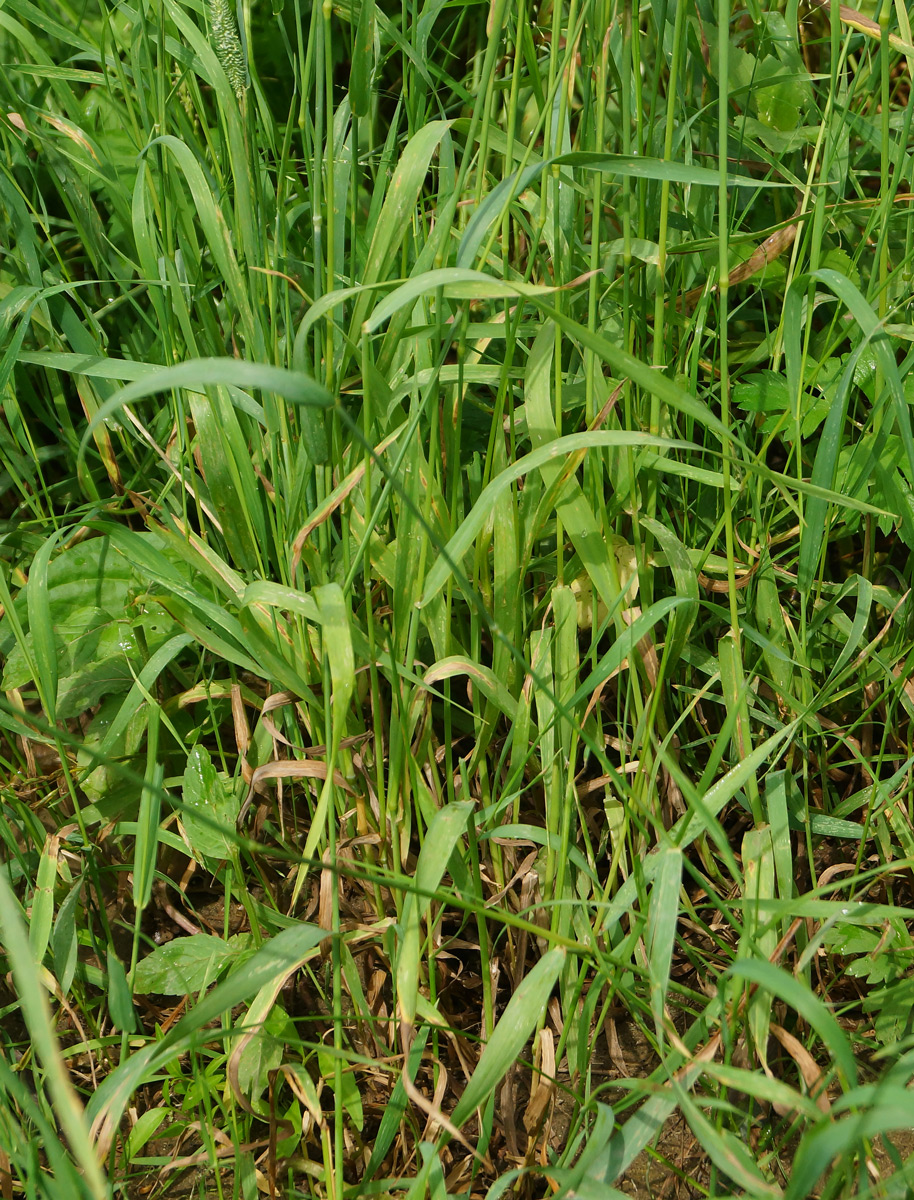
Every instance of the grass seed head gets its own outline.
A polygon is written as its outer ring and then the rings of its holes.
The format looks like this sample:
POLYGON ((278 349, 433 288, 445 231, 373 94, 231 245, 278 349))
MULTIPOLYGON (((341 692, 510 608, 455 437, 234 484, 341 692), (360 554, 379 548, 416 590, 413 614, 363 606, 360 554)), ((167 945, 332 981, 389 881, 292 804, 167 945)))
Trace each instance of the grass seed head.
POLYGON ((247 84, 246 60, 239 32, 233 3, 229 0, 208 0, 207 9, 212 41, 220 62, 239 102, 243 100, 247 84))

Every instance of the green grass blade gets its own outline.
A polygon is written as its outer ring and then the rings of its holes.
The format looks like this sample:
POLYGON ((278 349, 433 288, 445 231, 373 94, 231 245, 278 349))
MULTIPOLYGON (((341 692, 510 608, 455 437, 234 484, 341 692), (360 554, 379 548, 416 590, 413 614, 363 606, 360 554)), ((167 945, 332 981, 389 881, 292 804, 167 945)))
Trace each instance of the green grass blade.
POLYGON ((67 1138, 71 1150, 84 1175, 93 1200, 108 1200, 110 1190, 99 1167, 84 1110, 63 1061, 45 991, 39 979, 39 968, 30 951, 28 934, 17 902, 4 873, 0 870, 0 914, 3 931, 2 941, 10 962, 18 996, 33 1044, 46 1074, 56 1118, 67 1138))
POLYGON ((474 1071, 451 1117, 453 1123, 459 1127, 470 1117, 475 1110, 485 1104, 497 1085, 521 1052, 542 1012, 565 963, 566 950, 556 947, 543 956, 526 976, 512 996, 485 1047, 474 1071))

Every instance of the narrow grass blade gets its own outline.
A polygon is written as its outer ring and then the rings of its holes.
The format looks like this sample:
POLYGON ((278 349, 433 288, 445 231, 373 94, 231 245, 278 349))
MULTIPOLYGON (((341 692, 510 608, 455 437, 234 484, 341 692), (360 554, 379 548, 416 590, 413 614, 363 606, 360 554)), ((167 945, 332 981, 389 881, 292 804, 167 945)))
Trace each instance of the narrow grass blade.
POLYGON ((329 663, 333 691, 332 698, 332 710, 335 728, 339 737, 344 736, 345 721, 355 682, 355 664, 350 627, 350 613, 339 584, 327 584, 315 589, 315 598, 322 623, 324 651, 329 663))
POLYGON ((60 838, 58 834, 48 834, 39 861, 36 877, 29 923, 29 946, 36 965, 43 962, 49 944, 54 912, 54 889, 57 875, 60 838))
MULTIPOLYGON (((910 470, 914 470, 914 439, 908 406, 890 343, 882 331, 882 324, 859 290, 847 277, 831 269, 821 269, 794 282, 785 303, 785 316, 789 334, 785 345, 792 394, 799 395, 798 364, 800 327, 798 322, 794 323, 801 294, 812 280, 822 282, 843 302, 865 335, 847 363, 820 439, 812 476, 812 484, 826 488, 833 486, 838 453, 843 441, 843 432, 855 364, 866 347, 871 344, 884 376, 892 402, 901 439, 910 470)), ((797 584, 804 593, 811 589, 825 533, 826 505, 814 498, 808 504, 805 515, 806 523, 802 533, 797 584)))
MULTIPOLYGON (((621 614, 617 611, 622 600, 618 579, 618 568, 609 560, 613 552, 608 539, 577 479, 571 473, 568 462, 550 461, 542 464, 540 472, 550 498, 554 496, 554 509, 568 533, 597 595, 618 624, 621 614)), ((525 395, 529 430, 534 452, 555 443, 558 435, 553 388, 553 371, 556 341, 554 326, 546 322, 538 332, 530 351, 525 374, 525 395)), ((524 532, 529 544, 538 535, 540 521, 533 519, 524 532)), ((502 502, 506 497, 502 493, 495 502, 502 502)))
POLYGON ((349 85, 349 92, 353 113, 356 117, 368 115, 370 103, 370 80, 375 58, 376 14, 375 0, 361 0, 358 19, 354 36, 352 68, 349 85))
POLYGON ((147 751, 146 784, 141 793, 134 850, 133 897, 135 908, 139 914, 148 905, 151 898, 159 846, 159 825, 164 771, 158 760, 159 735, 161 711, 155 706, 150 709, 147 737, 147 751))
POLYGON ((49 724, 55 724, 58 687, 58 673, 57 650, 48 591, 48 569, 51 556, 60 538, 60 534, 54 534, 45 541, 34 557, 29 575, 27 594, 30 640, 38 674, 37 681, 49 724))
MULTIPOLYGON (((280 395, 293 404, 317 408, 331 408, 334 402, 324 387, 300 372, 293 372, 280 367, 228 358, 201 358, 158 370, 122 388, 98 409, 86 431, 80 449, 81 456, 94 429, 124 406, 144 397, 179 388, 203 392, 206 388, 219 385, 258 389, 280 395)), ((315 440, 309 449, 315 462, 324 461, 327 453, 326 441, 315 440)), ((312 437, 318 439, 324 436, 313 431, 312 437)))
POLYGON ((780 1200, 783 1192, 776 1184, 765 1178, 750 1150, 731 1131, 711 1123, 692 1098, 682 1087, 678 1085, 677 1089, 680 1108, 700 1145, 719 1169, 754 1198, 765 1198, 769 1200, 780 1200))
POLYGON ((854 1087, 857 1083, 856 1061, 846 1036, 835 1018, 819 998, 815 995, 797 978, 779 969, 767 961, 739 959, 731 965, 727 973, 738 979, 756 983, 794 1008, 798 1013, 817 1033, 834 1058, 845 1088, 854 1087))
POLYGON ((651 982, 651 1007, 658 1038, 662 1046, 666 1039, 664 1011, 670 979, 670 972, 679 913, 682 866, 682 851, 677 847, 665 847, 660 850, 647 915, 646 943, 651 982))
POLYGON ((590 697, 602 683, 620 669, 623 662, 635 653, 638 643, 652 631, 660 620, 690 604, 687 597, 667 597, 654 603, 650 608, 635 619, 615 641, 610 649, 602 656, 597 665, 576 691, 571 702, 573 707, 586 697, 590 697))
POLYGON ((699 610, 699 596, 697 576, 688 552, 678 537, 662 523, 646 516, 641 516, 641 525, 656 538, 666 557, 666 561, 672 573, 677 596, 689 602, 676 611, 671 619, 664 652, 665 669, 668 674, 674 670, 682 655, 699 610))
MULTIPOLYGON (((431 159, 437 147, 448 134, 450 124, 445 121, 431 121, 412 137, 404 149, 390 182, 385 200, 374 229, 362 276, 363 285, 370 285, 387 276, 388 269, 406 233, 408 226, 408 214, 412 213, 420 190, 426 180, 431 159)), ((350 328, 350 341, 355 345, 361 335, 370 300, 370 293, 362 292, 353 306, 350 328)))
MULTIPOLYGON (((755 747, 746 760, 737 764, 712 786, 701 799, 700 807, 680 818, 669 832, 670 839, 683 851, 708 829, 721 810, 745 784, 750 774, 754 774, 764 763, 776 759, 798 727, 798 722, 794 722, 755 747)), ((604 929, 610 928, 632 909, 638 898, 638 882, 633 874, 618 890, 606 908, 602 923, 604 929)), ((657 856, 655 852, 645 858, 642 869, 644 882, 652 882, 657 872, 657 856)))
POLYGON ((513 463, 484 489, 473 508, 446 546, 428 574, 422 600, 423 607, 442 589, 478 536, 489 515, 493 503, 517 480, 546 464, 582 450, 588 451, 603 446, 619 447, 648 445, 667 450, 691 448, 689 443, 673 441, 638 432, 600 430, 565 436, 534 451, 513 463))
POLYGON ((785 771, 771 772, 767 780, 764 794, 777 886, 777 894, 781 899, 788 900, 795 894, 795 873, 788 812, 787 795, 787 775, 785 771))
POLYGON ((76 969, 78 950, 76 919, 84 881, 79 879, 59 906, 51 940, 51 945, 54 971, 63 995, 68 995, 76 969))
POLYGON ((445 679, 453 678, 459 675, 466 675, 472 684, 510 720, 514 720, 516 714, 517 704, 502 682, 498 679, 492 670, 461 655, 454 655, 439 661, 424 674, 423 683, 429 687, 445 679))
POLYGON ((428 915, 432 894, 436 891, 459 839, 466 829, 467 820, 471 817, 473 806, 471 802, 459 801, 445 807, 436 814, 427 830, 415 872, 415 891, 408 891, 405 896, 400 924, 401 936, 396 968, 397 1000, 401 1021, 411 1027, 415 1021, 419 986, 420 932, 421 923, 428 915))
MULTIPOLYGON (((200 1031, 255 993, 308 961, 327 934, 326 930, 307 924, 300 924, 284 930, 264 945, 245 963, 244 967, 215 988, 180 1020, 160 1041, 150 1043, 134 1053, 106 1077, 87 1107, 92 1136, 106 1152, 133 1093, 150 1074, 184 1051, 200 1031)), ((225 1037, 227 1032, 220 1029, 209 1032, 215 1037, 225 1037)), ((0 900, 4 884, 0 881, 0 900)))
POLYGON ((784 1195, 784 1200, 803 1200, 817 1193, 817 1184, 832 1163, 836 1165, 836 1177, 841 1178, 840 1172, 849 1155, 859 1151, 865 1141, 893 1132, 909 1133, 914 1124, 914 1105, 909 1089, 884 1089, 884 1095, 877 1090, 873 1106, 837 1121, 823 1120, 805 1134, 796 1152, 792 1166, 790 1181, 784 1195))
MULTIPOLYGON (((490 191, 476 210, 462 238, 457 261, 460 266, 471 266, 488 229, 503 216, 512 199, 537 181, 546 170, 556 165, 565 165, 619 177, 675 182, 685 185, 720 187, 720 174, 714 170, 657 158, 578 151, 537 161, 502 180, 490 191)), ((742 176, 728 176, 728 186, 783 187, 791 185, 778 181, 761 181, 742 176)))
MULTIPOLYGON (((762 903, 775 897, 775 860, 770 827, 764 826, 746 831, 742 845, 742 860, 745 885, 743 915, 743 931, 739 948, 740 957, 767 960, 773 955, 778 941, 775 923, 767 913, 763 915, 762 903)), ((758 994, 749 1001, 749 1024, 758 1058, 763 1065, 767 1065, 767 1049, 771 1016, 771 1003, 764 994, 758 994)))
POLYGON ((604 1152, 615 1127, 615 1114, 609 1105, 597 1101, 596 1108, 596 1116, 591 1131, 574 1167, 549 1171, 549 1177, 560 1185, 554 1200, 562 1200, 571 1193, 586 1195, 580 1189, 587 1172, 604 1152))
POLYGON ((72 1084, 61 1054, 44 988, 40 982, 38 967, 30 951, 28 935, 19 908, 4 871, 0 871, 0 918, 2 922, 2 941, 9 959, 22 1011, 36 1052, 46 1073, 56 1117, 69 1143, 70 1148, 84 1175, 93 1200, 108 1200, 110 1191, 96 1159, 82 1104, 72 1084))

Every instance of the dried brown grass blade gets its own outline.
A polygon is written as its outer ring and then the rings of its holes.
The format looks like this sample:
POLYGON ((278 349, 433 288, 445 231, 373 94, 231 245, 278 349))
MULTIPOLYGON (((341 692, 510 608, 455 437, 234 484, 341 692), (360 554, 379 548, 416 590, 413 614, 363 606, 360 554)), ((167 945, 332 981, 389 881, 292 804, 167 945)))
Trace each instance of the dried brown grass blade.
MULTIPOLYGON (((323 504, 311 516, 296 536, 293 545, 292 569, 293 575, 297 570, 305 543, 312 532, 329 518, 362 480, 365 472, 364 459, 333 491, 323 504)), ((404 429, 396 430, 378 444, 373 451, 373 457, 378 458, 397 438, 404 429)))
MULTIPOLYGON (((729 284, 734 285, 745 281, 761 271, 793 245, 799 229, 798 219, 802 214, 802 200, 798 205, 789 224, 777 230, 756 247, 749 259, 733 268, 729 275, 729 284)), ((691 311, 705 293, 706 285, 700 285, 681 296, 676 306, 684 311, 691 311)))
POLYGON ((530 1138, 535 1138, 543 1123, 555 1093, 555 1048, 552 1032, 545 1028, 540 1031, 536 1046, 534 1061, 535 1081, 524 1115, 524 1126, 530 1138))
POLYGON ((416 1106, 457 1141, 467 1149, 486 1171, 494 1172, 494 1167, 487 1155, 481 1155, 477 1149, 435 1104, 426 1099, 412 1081, 409 1075, 409 1052, 414 1036, 414 1028, 405 1022, 401 1022, 400 1031, 404 1050, 401 1080, 408 1097, 416 1106))
MULTIPOLYGON (((824 1089, 824 1078, 820 1068, 806 1048, 791 1033, 773 1021, 770 1026, 770 1031, 798 1066, 808 1092, 822 1112, 826 1114, 830 1112, 830 1101, 824 1089)), ((775 1105, 775 1110, 781 1115, 788 1115, 780 1111, 783 1106, 775 1105)))
MULTIPOLYGON (((241 807, 237 821, 240 826, 251 806, 255 793, 262 782, 269 779, 309 778, 325 780, 329 771, 325 762, 303 760, 277 760, 262 765, 253 772, 248 793, 241 807)), ((335 785, 352 795, 354 791, 345 780, 339 771, 334 771, 333 776, 335 785)))

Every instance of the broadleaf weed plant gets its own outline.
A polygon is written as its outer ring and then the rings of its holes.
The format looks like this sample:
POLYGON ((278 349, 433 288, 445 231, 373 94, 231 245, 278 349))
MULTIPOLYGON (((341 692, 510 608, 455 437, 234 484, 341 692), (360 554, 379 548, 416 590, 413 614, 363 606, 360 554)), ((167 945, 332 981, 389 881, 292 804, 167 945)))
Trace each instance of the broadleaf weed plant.
POLYGON ((912 1178, 912 808, 914 445, 912 429, 911 31, 906 6, 625 0, 360 3, 8 0, 0 10, 0 493, 0 861, 0 1195, 273 1197, 634 1195, 901 1196, 912 1178))

